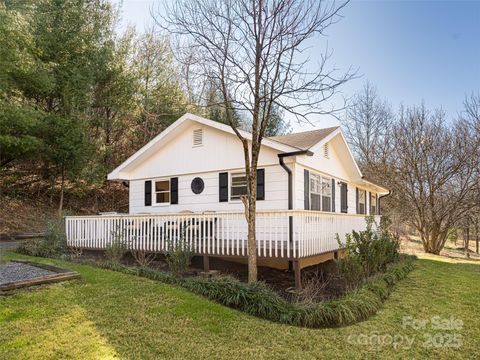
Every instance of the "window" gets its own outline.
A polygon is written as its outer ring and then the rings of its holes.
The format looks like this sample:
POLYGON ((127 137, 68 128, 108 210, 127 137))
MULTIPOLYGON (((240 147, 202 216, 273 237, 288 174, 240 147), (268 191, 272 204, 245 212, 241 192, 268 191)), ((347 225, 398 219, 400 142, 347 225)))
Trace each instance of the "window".
POLYGON ((310 209, 320 211, 321 209, 321 186, 322 188, 321 176, 316 174, 310 173, 310 209))
POLYGON ((365 214, 366 212, 366 191, 364 190, 358 189, 358 213, 361 214, 365 214))
POLYGON ((193 131, 193 146, 202 146, 203 144, 203 129, 197 129, 193 131))
POLYGON ((159 181, 155 181, 155 203, 158 204, 169 204, 170 202, 170 181, 168 180, 163 180, 159 181))
POLYGON ((317 174, 310 173, 310 209, 318 211, 331 211, 332 198, 331 179, 326 177, 323 177, 317 174))
POLYGON ((231 183, 230 200, 239 200, 242 195, 247 195, 247 181, 246 174, 244 173, 232 173, 231 176, 231 183))
POLYGON ((331 211, 332 198, 331 179, 329 178, 322 177, 322 211, 331 211))
POLYGON ((377 194, 371 193, 370 196, 370 214, 372 215, 376 215, 377 213, 377 194))
POLYGON ((329 145, 327 142, 324 146, 324 157, 328 159, 329 159, 329 145))

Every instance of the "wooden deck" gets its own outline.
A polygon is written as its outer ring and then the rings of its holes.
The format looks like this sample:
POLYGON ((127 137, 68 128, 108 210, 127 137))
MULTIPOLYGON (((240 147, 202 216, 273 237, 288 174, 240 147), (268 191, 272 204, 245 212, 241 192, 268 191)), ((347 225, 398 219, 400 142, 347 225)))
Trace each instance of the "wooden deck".
MULTIPOLYGON (((88 249, 102 250, 115 239, 122 239, 129 249, 136 249, 154 252, 164 252, 170 243, 183 242, 198 255, 247 257, 247 224, 243 212, 210 213, 126 215, 70 216, 65 218, 68 245, 88 249)), ((299 259, 336 251, 341 247, 337 240, 337 233, 341 242, 344 242, 345 234, 355 230, 362 230, 366 228, 365 216, 300 210, 258 212, 256 222, 257 255, 262 258, 291 259, 299 259)), ((376 222, 380 221, 377 215, 376 222)))

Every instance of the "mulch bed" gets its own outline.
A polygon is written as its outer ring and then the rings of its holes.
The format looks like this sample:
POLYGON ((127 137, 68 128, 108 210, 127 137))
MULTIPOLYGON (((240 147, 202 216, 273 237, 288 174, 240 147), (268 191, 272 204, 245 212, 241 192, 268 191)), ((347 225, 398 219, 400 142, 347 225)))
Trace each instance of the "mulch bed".
POLYGON ((49 265, 42 264, 21 260, 13 260, 4 264, 0 264, 0 294, 8 291, 30 286, 56 282, 78 278, 80 275, 76 272, 49 265))
MULTIPOLYGON (((304 288, 309 279, 321 279, 316 285, 321 287, 321 291, 316 292, 312 300, 321 301, 336 299, 342 297, 347 291, 345 284, 339 277, 337 268, 333 259, 319 264, 302 269, 302 279, 304 283, 304 288)), ((258 267, 258 279, 264 282, 280 295, 289 301, 295 301, 296 297, 294 272, 290 270, 282 270, 266 267, 258 267)), ((224 275, 229 275, 247 283, 248 277, 248 269, 247 265, 214 257, 210 257, 210 269, 217 273, 224 275)), ((192 261, 189 271, 183 276, 204 276, 202 256, 195 256, 192 261)), ((149 266, 158 270, 169 272, 168 266, 163 255, 158 254, 155 259, 149 266)), ((88 250, 83 252, 82 257, 96 261, 100 261, 105 259, 103 251, 88 250)), ((123 264, 131 266, 137 265, 133 257, 128 253, 122 260, 123 264)))

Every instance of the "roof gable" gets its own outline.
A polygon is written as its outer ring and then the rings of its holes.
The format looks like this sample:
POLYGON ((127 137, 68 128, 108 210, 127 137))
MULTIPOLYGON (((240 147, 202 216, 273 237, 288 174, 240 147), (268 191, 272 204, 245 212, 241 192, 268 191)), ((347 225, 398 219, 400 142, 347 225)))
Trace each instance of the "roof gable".
MULTIPOLYGON (((193 122, 199 123, 234 135, 236 134, 230 126, 192 114, 187 113, 177 120, 131 156, 109 174, 107 178, 110 180, 121 180, 120 172, 129 167, 134 166, 149 156, 160 148, 164 144, 172 139, 178 134, 179 134, 186 123, 193 122)), ((291 152, 299 149, 267 138, 262 141, 262 145, 273 149, 279 152, 291 152)), ((251 138, 251 134, 243 130, 239 130, 241 135, 249 141, 251 138)))

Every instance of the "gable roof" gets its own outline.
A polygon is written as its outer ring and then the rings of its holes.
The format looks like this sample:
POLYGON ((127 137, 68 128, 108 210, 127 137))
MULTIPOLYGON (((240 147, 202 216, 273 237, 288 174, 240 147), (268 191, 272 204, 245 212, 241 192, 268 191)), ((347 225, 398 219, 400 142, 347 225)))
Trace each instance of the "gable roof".
MULTIPOLYGON (((314 152, 327 142, 339 135, 341 138, 347 152, 348 156, 351 160, 357 173, 362 180, 374 185, 379 186, 372 182, 364 179, 362 174, 353 156, 353 155, 339 126, 279 136, 264 138, 261 145, 268 147, 282 153, 296 152, 299 150, 309 150, 314 152)), ((228 125, 224 124, 195 115, 186 113, 131 156, 109 174, 107 178, 110 180, 124 180, 120 173, 129 167, 133 166, 137 163, 159 149, 169 138, 173 138, 183 130, 182 124, 192 122, 196 122, 235 135, 233 129, 228 125)), ((251 138, 251 133, 239 129, 240 134, 249 141, 251 138)))
POLYGON ((296 147, 302 150, 308 150, 339 128, 338 126, 334 127, 327 128, 308 131, 277 136, 270 137, 269 139, 279 142, 283 144, 291 146, 296 147))
MULTIPOLYGON (((174 137, 181 129, 183 124, 190 122, 195 122, 235 135, 233 129, 228 125, 204 118, 200 116, 188 113, 186 113, 155 137, 116 168, 107 176, 107 180, 122 180, 120 172, 140 161, 154 152, 160 147, 162 143, 166 142, 170 137, 174 137)), ((299 150, 297 147, 292 146, 267 138, 262 141, 262 146, 265 146, 281 152, 291 152, 299 150)), ((251 133, 238 129, 241 135, 249 141, 252 137, 251 133)))

